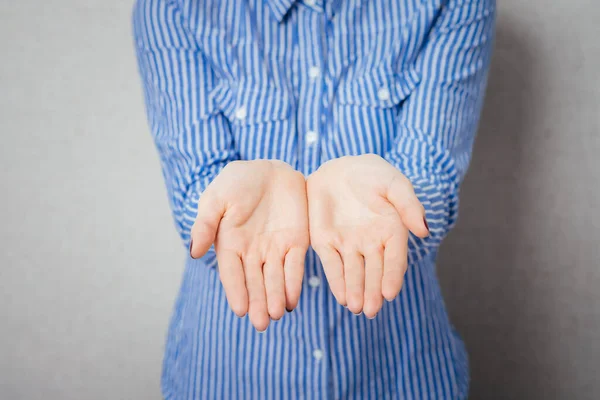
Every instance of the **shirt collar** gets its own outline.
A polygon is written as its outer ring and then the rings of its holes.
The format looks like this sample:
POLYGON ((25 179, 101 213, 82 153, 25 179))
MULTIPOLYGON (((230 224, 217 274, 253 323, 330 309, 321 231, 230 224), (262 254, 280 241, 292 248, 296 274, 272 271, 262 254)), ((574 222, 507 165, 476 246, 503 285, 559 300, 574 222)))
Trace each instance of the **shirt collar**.
MULTIPOLYGON (((274 16, 278 22, 281 22, 285 16, 296 2, 298 2, 301 0, 265 0, 269 5, 274 16)), ((340 4, 341 4, 341 0, 335 0, 328 4, 328 17, 331 18, 334 11, 338 9, 340 4)), ((360 4, 367 0, 354 0, 355 6, 360 6, 360 4)))
POLYGON ((281 22, 287 13, 293 5, 297 0, 266 0, 269 4, 270 8, 278 22, 281 22))

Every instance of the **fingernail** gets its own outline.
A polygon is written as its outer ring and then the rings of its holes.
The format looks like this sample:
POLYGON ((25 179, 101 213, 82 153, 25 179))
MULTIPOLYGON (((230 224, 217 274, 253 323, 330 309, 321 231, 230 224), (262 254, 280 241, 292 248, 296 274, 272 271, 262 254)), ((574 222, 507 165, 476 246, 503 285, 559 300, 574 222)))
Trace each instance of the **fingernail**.
POLYGON ((428 231, 429 231, 429 227, 427 221, 425 217, 423 217, 423 221, 425 226, 428 231))
POLYGON ((376 314, 372 317, 367 317, 367 319, 372 320, 376 318, 377 314, 376 314))
POLYGON ((362 315, 362 311, 358 313, 352 313, 356 316, 358 316, 362 315))
POLYGON ((190 240, 189 252, 190 250, 190 255, 192 259, 194 259, 196 258, 192 255, 191 250, 192 252, 193 243, 193 239, 190 240))
POLYGON ((286 311, 289 313, 293 311, 293 307, 292 309, 286 307, 286 311))

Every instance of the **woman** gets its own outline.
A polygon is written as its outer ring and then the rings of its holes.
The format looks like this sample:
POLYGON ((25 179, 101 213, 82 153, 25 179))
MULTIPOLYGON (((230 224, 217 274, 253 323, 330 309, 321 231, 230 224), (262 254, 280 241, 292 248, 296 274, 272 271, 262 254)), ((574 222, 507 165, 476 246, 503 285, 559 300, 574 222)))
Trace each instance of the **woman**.
POLYGON ((494 28, 495 1, 430 0, 138 0, 133 14, 134 30, 149 122, 159 153, 177 228, 190 254, 169 330, 161 386, 166 399, 228 398, 345 398, 459 399, 468 397, 468 363, 464 346, 448 320, 434 268, 438 247, 457 218, 459 186, 467 169, 484 94, 494 28))

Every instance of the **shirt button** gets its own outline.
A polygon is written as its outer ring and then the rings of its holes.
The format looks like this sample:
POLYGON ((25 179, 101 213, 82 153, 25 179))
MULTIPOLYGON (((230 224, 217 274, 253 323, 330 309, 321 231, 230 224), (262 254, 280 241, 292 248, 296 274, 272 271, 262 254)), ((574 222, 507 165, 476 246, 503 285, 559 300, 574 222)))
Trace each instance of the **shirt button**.
POLYGON ((321 282, 321 279, 317 276, 311 276, 308 281, 309 286, 310 286, 313 288, 315 288, 319 286, 321 282))
POLYGON ((315 66, 311 66, 309 70, 309 76, 311 79, 315 79, 320 76, 320 71, 319 67, 315 66))
POLYGON ((318 361, 322 359, 324 354, 323 355, 323 351, 319 349, 315 349, 313 352, 313 357, 318 361))
POLYGON ((390 93, 388 89, 386 88, 380 88, 377 93, 378 98, 383 101, 386 101, 390 99, 390 93))
POLYGON ((247 111, 246 107, 242 106, 236 110, 235 115, 236 118, 241 120, 246 118, 247 115, 247 111))
POLYGON ((316 0, 304 0, 305 4, 308 4, 306 5, 313 7, 311 6, 315 6, 316 2, 316 0))
POLYGON ((315 143, 316 142, 318 138, 318 134, 316 132, 312 131, 308 131, 306 135, 306 143, 310 145, 315 143))

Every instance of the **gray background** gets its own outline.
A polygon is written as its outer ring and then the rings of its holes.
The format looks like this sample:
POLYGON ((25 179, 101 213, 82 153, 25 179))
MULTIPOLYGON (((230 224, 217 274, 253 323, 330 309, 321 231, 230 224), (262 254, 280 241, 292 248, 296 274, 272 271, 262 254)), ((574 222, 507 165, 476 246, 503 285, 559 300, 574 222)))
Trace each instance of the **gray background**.
MULTIPOLYGON (((158 399, 160 367, 165 330, 182 271, 183 253, 171 221, 157 156, 148 133, 130 35, 130 1, 45 1, 22 0, 0 2, 0 278, 0 399, 158 399)), ((595 0, 500 0, 498 33, 488 94, 472 166, 463 188, 460 223, 444 244, 438 268, 452 319, 464 336, 472 359, 472 399, 600 399, 600 260, 599 187, 600 155, 600 7, 595 0)))

